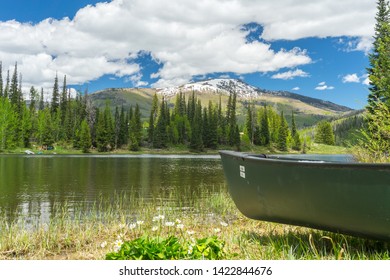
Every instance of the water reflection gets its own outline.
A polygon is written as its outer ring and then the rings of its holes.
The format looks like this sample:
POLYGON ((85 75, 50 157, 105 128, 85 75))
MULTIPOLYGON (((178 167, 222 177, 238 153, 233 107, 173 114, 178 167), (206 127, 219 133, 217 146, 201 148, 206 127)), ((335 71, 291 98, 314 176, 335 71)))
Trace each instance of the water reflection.
POLYGON ((0 156, 0 212, 8 217, 13 218, 20 216, 39 221, 45 221, 49 219, 55 208, 64 204, 72 211, 77 207, 87 207, 99 201, 102 197, 106 200, 114 199, 115 195, 122 192, 136 193, 142 199, 154 199, 160 197, 164 198, 173 189, 184 195, 183 200, 189 200, 201 195, 203 188, 211 188, 225 184, 219 156, 161 156, 153 155, 131 156, 124 155, 114 156, 0 156), (190 191, 180 191, 185 189, 190 191))

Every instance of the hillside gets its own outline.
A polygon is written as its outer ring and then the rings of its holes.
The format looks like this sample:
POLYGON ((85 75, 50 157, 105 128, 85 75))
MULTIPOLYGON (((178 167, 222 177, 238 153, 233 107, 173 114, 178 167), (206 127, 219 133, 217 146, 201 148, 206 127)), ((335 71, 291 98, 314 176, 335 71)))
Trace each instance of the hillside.
POLYGON ((112 88, 100 91, 91 94, 90 96, 93 102, 97 107, 101 108, 105 106, 106 102, 108 102, 112 110, 116 107, 120 107, 123 105, 127 111, 132 105, 134 108, 137 103, 140 107, 140 110, 143 117, 149 116, 151 105, 152 107, 152 98, 156 91, 153 89, 123 88, 112 88))
MULTIPOLYGON (((355 110, 337 117, 333 117, 329 119, 333 128, 333 133, 334 131, 336 145, 348 147, 358 144, 358 139, 361 139, 361 130, 364 126, 364 116, 365 110, 355 110)), ((316 126, 311 126, 301 131, 304 135, 308 136, 314 140, 316 126)))
POLYGON ((224 108, 227 103, 230 92, 236 92, 238 98, 237 111, 239 122, 243 122, 245 118, 245 107, 249 102, 257 106, 271 106, 279 112, 283 111, 288 121, 290 120, 291 112, 294 111, 296 120, 298 127, 307 127, 313 125, 321 119, 338 117, 353 110, 347 107, 335 104, 331 102, 308 97, 293 93, 284 91, 271 91, 257 88, 235 79, 213 79, 213 80, 191 83, 176 87, 157 89, 123 88, 102 90, 92 94, 91 97, 93 101, 98 107, 103 107, 108 100, 112 108, 123 105, 126 109, 138 103, 141 109, 142 117, 148 118, 153 96, 156 92, 158 96, 167 98, 173 106, 176 94, 181 92, 188 96, 194 91, 205 106, 210 100, 217 104, 221 99, 224 108))

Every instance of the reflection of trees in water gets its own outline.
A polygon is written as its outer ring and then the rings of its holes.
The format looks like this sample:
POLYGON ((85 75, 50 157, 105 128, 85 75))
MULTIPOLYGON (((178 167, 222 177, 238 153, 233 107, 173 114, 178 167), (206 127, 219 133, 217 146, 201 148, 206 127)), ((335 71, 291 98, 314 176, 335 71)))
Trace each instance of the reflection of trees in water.
POLYGON ((5 213, 11 219, 19 213, 31 217, 28 219, 47 219, 56 211, 65 205, 71 213, 76 208, 87 208, 104 200, 115 204, 116 194, 124 193, 147 200, 160 199, 177 205, 193 204, 193 201, 203 196, 205 190, 209 190, 224 183, 223 171, 219 159, 174 158, 142 157, 105 157, 83 156, 57 156, 53 157, 37 156, 30 157, 20 156, 5 156, 0 158, 0 211, 5 213))

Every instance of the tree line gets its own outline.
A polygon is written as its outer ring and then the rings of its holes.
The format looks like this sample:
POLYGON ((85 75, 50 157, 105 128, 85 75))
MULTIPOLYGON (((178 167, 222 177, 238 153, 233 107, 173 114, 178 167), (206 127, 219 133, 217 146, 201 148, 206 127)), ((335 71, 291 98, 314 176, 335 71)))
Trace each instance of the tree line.
POLYGON ((144 125, 138 104, 126 111, 123 107, 116 107, 114 112, 110 109, 109 102, 102 110, 96 107, 87 93, 82 94, 78 92, 76 97, 72 97, 67 85, 65 75, 61 88, 56 75, 50 102, 45 101, 43 89, 39 91, 32 86, 30 90, 29 104, 24 100, 22 90, 22 77, 18 72, 16 63, 11 79, 9 70, 4 86, 2 75, 2 65, 0 61, 0 151, 9 150, 19 147, 27 148, 34 144, 45 149, 51 149, 55 143, 66 146, 70 144, 75 148, 88 152, 91 148, 95 148, 100 152, 106 152, 126 148, 133 151, 138 151, 142 145, 152 148, 161 149, 174 145, 186 145, 190 150, 201 151, 205 149, 215 149, 221 145, 229 146, 239 149, 240 145, 240 133, 236 117, 236 108, 237 96, 233 91, 230 95, 227 108, 222 108, 222 103, 216 104, 210 101, 207 107, 202 106, 201 102, 193 92, 187 102, 184 94, 177 95, 174 107, 170 106, 164 96, 161 101, 154 95, 148 124, 144 125))
MULTIPOLYGON (((159 100, 158 95, 154 95, 149 116, 142 116, 138 104, 126 110, 123 106, 115 107, 113 112, 108 102, 103 109, 94 106, 89 94, 79 92, 73 98, 64 75, 61 87, 56 74, 50 101, 45 100, 43 89, 30 88, 28 104, 24 99, 22 92, 22 76, 18 72, 16 63, 12 77, 8 70, 5 85, 1 76, 2 66, 0 61, 0 151, 9 150, 19 147, 30 148, 33 144, 44 149, 51 149, 55 143, 62 146, 70 146, 88 153, 91 148, 101 152, 107 152, 118 149, 128 149, 135 152, 142 147, 162 149, 174 146, 182 146, 194 151, 214 150, 221 147, 239 150, 243 141, 252 145, 272 147, 281 151, 292 149, 298 151, 303 149, 303 141, 297 129, 293 111, 290 128, 282 111, 279 115, 272 107, 263 106, 259 108, 251 104, 246 104, 246 122, 242 127, 237 124, 237 95, 234 91, 230 92, 226 107, 222 105, 221 95, 217 103, 210 101, 207 106, 202 106, 201 101, 194 92, 188 94, 178 93, 172 105, 163 97, 159 100)), ((329 126, 320 125, 316 138, 317 143, 334 144, 334 137, 329 126)))

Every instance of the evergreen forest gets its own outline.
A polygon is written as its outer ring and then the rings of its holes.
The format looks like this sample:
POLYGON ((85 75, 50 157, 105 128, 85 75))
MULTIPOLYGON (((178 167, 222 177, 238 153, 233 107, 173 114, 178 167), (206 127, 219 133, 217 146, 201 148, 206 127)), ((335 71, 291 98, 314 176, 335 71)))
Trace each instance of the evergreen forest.
MULTIPOLYGON (((72 147, 86 153, 95 150, 99 152, 109 152, 120 149, 124 150, 137 151, 144 147, 150 149, 163 149, 179 147, 195 152, 210 150, 216 150, 221 148, 239 150, 244 146, 264 146, 285 152, 292 149, 298 151, 302 149, 302 139, 295 124, 294 112, 291 112, 291 123, 289 127, 283 112, 279 113, 272 108, 265 105, 260 108, 250 103, 247 104, 246 120, 244 124, 237 124, 237 94, 231 91, 227 105, 223 107, 221 100, 203 105, 195 92, 185 94, 181 93, 176 95, 174 105, 162 96, 154 95, 151 109, 148 116, 142 116, 138 104, 125 111, 123 105, 112 110, 108 100, 103 108, 94 105, 89 94, 79 92, 73 98, 64 75, 61 86, 57 75, 54 79, 50 100, 46 101, 43 90, 31 87, 28 98, 24 98, 22 91, 22 75, 18 72, 16 63, 12 76, 8 71, 5 80, 0 76, 0 151, 11 151, 17 148, 55 149, 56 146, 72 147)), ((2 71, 0 61, 0 75, 2 71)))

